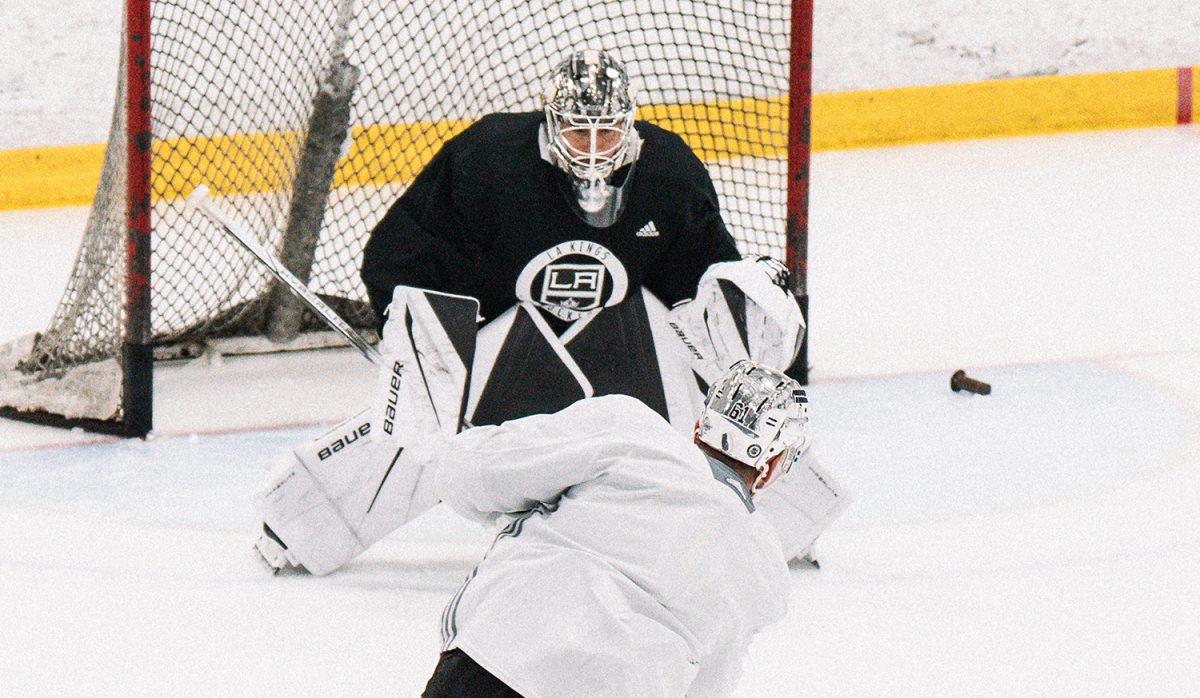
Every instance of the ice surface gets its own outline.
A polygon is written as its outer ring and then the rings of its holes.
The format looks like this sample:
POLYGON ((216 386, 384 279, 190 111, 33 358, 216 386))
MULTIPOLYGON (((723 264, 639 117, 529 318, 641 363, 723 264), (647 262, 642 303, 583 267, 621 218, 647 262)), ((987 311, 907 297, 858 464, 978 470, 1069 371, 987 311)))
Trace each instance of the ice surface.
MULTIPOLYGON (((1187 127, 822 154, 813 159, 811 263, 814 433, 822 458, 853 490, 855 502, 820 543, 821 571, 793 570, 789 616, 753 643, 738 696, 1181 696, 1200 686, 1200 241, 1200 127, 1187 127), (987 398, 948 391, 949 374, 960 367, 994 386, 987 398)), ((164 365, 156 374, 156 434, 135 443, 0 420, 0 695, 417 695, 435 662, 440 610, 487 542, 487 533, 437 508, 330 578, 269 577, 251 552, 253 491, 263 470, 291 444, 356 410, 373 377, 354 350, 233 358, 164 365)), ((1192 1, 1002 3, 923 0, 912 3, 817 3, 817 89, 826 90, 941 82, 1035 72, 1084 72, 1194 63, 1200 18, 1192 1)), ((104 141, 115 82, 117 11, 98 2, 5 7, 0 148, 104 141)), ((87 211, 0 212, 0 341, 43 329, 65 284, 87 211)))
MULTIPOLYGON (((915 147, 824 155, 814 160, 812 409, 816 448, 856 497, 848 512, 820 542, 821 571, 793 570, 789 616, 753 643, 738 696, 1187 695, 1200 678, 1200 362, 1200 289, 1193 270, 1200 261, 1198 129, 1181 128, 915 147), (949 391, 949 374, 958 366, 994 386, 987 397, 949 391)), ((293 442, 352 412, 371 385, 370 367, 351 349, 173 364, 157 372, 156 438, 133 442, 0 422, 0 689, 6 695, 418 694, 436 659, 440 608, 487 543, 487 533, 438 508, 329 578, 268 577, 252 555, 253 491, 263 470, 293 442)), ((71 239, 46 236, 38 247, 13 245, 16 269, 70 259, 71 239)), ((0 315, 0 335, 28 331, 28 320, 18 313, 0 315)), ((55 213, 28 212, 19 217, 22 230, 54 225, 55 213)), ((8 298, 22 293, 4 277, 0 289, 8 298)), ((54 300, 30 294, 29 302, 51 309, 54 300)))

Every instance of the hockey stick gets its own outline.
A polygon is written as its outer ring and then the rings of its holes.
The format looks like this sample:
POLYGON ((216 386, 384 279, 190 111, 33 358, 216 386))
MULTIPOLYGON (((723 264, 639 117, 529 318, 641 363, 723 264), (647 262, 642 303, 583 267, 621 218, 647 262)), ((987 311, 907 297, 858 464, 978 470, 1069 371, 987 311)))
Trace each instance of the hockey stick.
POLYGON ((188 206, 201 212, 249 252, 280 281, 285 284, 333 329, 339 333, 376 366, 382 365, 382 357, 379 351, 365 339, 291 272, 285 267, 278 257, 260 243, 234 218, 220 209, 210 197, 208 188, 200 184, 187 199, 188 206))

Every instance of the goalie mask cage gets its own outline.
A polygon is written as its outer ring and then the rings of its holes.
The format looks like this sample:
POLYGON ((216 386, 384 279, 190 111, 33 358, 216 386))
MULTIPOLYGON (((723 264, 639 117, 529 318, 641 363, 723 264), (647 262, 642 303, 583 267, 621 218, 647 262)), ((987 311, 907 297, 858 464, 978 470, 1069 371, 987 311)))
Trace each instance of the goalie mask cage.
POLYGON ((261 336, 283 343, 320 326, 289 293, 204 218, 185 209, 186 195, 206 183, 220 204, 276 249, 288 268, 356 327, 375 325, 357 269, 369 231, 443 142, 488 112, 537 110, 546 75, 572 49, 590 47, 611 49, 628 69, 638 102, 638 117, 679 132, 710 169, 727 223, 744 254, 769 254, 787 260, 794 288, 807 312, 806 269, 812 0, 590 0, 390 2, 386 0, 292 1, 127 0, 118 94, 101 176, 72 275, 47 330, 0 349, 0 415, 138 437, 152 428, 153 359, 186 356, 216 337, 261 336))

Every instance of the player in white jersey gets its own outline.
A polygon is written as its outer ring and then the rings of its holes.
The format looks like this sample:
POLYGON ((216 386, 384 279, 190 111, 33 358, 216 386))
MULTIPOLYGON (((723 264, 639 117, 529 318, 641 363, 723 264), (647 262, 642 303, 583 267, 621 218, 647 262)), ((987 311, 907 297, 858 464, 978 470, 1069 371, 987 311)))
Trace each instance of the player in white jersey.
POLYGON ((448 440, 431 464, 439 497, 467 519, 504 525, 490 550, 449 603, 443 617, 443 655, 423 694, 429 698, 456 696, 624 696, 637 698, 727 695, 737 683, 745 650, 754 633, 785 615, 789 572, 779 539, 770 523, 756 512, 754 496, 801 460, 808 446, 806 397, 802 388, 786 375, 744 360, 711 386, 693 438, 689 439, 637 399, 614 395, 583 400, 560 412, 471 429, 448 440))

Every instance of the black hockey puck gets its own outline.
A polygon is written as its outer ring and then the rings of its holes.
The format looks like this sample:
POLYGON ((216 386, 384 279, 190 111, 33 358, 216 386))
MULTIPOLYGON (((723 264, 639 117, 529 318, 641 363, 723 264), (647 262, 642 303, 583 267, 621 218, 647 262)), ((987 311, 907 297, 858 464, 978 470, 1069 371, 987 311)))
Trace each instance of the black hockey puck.
POLYGON ((960 369, 953 374, 950 381, 950 386, 953 391, 957 392, 963 390, 976 394, 983 395, 990 394, 991 390, 990 384, 970 378, 960 369))

